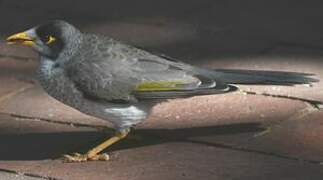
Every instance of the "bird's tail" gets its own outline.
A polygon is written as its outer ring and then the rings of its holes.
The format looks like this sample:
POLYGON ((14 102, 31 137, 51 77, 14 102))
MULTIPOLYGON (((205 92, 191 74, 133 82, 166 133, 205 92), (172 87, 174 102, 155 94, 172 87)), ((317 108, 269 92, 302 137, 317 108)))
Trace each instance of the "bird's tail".
POLYGON ((314 82, 318 82, 319 80, 312 77, 314 74, 294 72, 274 71, 251 70, 229 69, 215 69, 213 70, 215 77, 221 79, 224 83, 231 84, 250 84, 273 85, 289 85, 287 86, 298 84, 310 84, 314 82))

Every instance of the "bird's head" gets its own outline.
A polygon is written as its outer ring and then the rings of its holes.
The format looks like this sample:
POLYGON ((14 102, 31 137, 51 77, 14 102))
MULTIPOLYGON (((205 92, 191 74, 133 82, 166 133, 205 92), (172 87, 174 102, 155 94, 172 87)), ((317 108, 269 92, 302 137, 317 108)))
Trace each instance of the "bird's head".
POLYGON ((48 57, 52 59, 55 59, 63 53, 68 54, 71 53, 67 52, 72 50, 80 40, 81 35, 80 31, 70 24, 64 21, 59 20, 55 20, 48 23, 37 26, 23 32, 17 33, 8 37, 7 40, 8 44, 21 44, 33 47, 40 55, 48 57))

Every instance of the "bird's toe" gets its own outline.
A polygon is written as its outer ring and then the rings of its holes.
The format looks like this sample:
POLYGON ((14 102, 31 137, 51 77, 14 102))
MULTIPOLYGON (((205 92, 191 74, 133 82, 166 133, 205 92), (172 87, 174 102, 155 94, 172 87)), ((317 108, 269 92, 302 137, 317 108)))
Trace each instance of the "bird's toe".
POLYGON ((67 155, 69 154, 63 155, 64 161, 65 162, 71 163, 74 162, 83 162, 88 160, 88 158, 86 154, 84 155, 77 153, 73 153, 73 155, 67 155))
POLYGON ((108 161, 110 158, 111 157, 107 154, 106 153, 100 154, 91 155, 91 156, 88 154, 73 153, 73 155, 68 155, 68 154, 63 156, 64 158, 64 162, 73 163, 79 162, 92 161, 108 161))

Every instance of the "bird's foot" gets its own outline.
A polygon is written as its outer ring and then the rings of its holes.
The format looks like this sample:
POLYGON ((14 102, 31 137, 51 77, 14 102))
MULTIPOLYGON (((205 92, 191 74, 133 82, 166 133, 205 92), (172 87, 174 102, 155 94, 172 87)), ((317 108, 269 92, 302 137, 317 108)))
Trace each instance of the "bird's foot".
POLYGON ((70 162, 68 163, 78 162, 95 161, 108 161, 110 159, 109 155, 105 153, 101 154, 93 154, 93 155, 89 153, 84 154, 76 153, 72 154, 74 155, 64 155, 64 162, 70 162))

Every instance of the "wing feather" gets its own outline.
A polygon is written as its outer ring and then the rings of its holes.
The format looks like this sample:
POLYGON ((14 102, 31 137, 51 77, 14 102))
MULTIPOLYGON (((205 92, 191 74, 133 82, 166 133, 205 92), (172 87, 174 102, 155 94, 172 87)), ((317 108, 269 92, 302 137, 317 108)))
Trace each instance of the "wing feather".
POLYGON ((228 87, 224 84, 202 75, 196 74, 193 67, 184 63, 166 60, 163 56, 155 55, 145 51, 108 39, 101 39, 95 36, 91 36, 90 43, 85 45, 82 51, 84 51, 81 55, 77 56, 78 59, 72 60, 69 66, 66 66, 66 73, 75 85, 85 96, 99 100, 111 102, 132 102, 138 99, 163 98, 171 98, 213 93, 226 91, 228 87))

